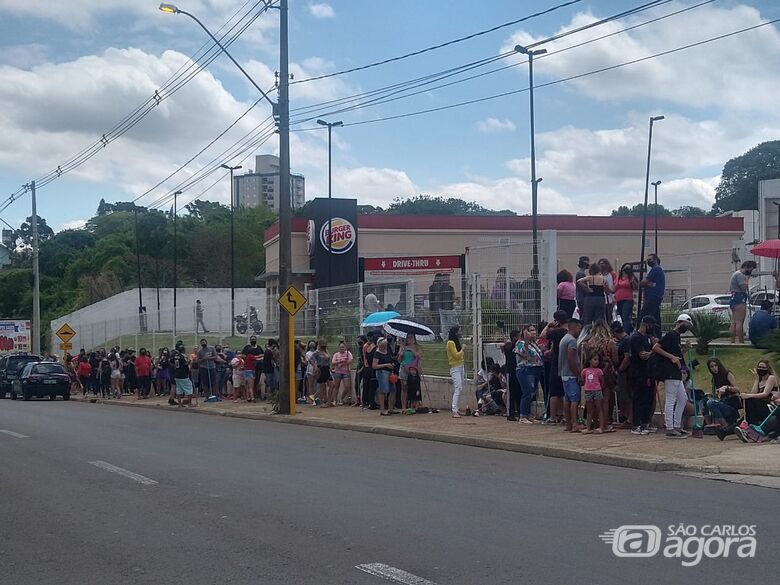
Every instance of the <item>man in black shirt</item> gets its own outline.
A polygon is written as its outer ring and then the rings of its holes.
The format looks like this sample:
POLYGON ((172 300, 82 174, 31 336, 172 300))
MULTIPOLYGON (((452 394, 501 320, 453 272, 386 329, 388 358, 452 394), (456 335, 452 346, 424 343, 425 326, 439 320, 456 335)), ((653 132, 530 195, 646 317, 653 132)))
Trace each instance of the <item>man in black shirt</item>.
POLYGON ((632 410, 632 401, 627 379, 627 372, 630 361, 630 337, 626 334, 621 321, 615 321, 610 325, 614 340, 617 345, 618 359, 617 377, 618 381, 617 392, 617 399, 621 425, 619 428, 631 428, 632 410))
POLYGON ((633 423, 632 434, 639 435, 649 435, 653 411, 652 405, 655 392, 655 380, 648 375, 647 365, 652 353, 652 345, 649 333, 653 331, 656 325, 654 316, 643 316, 638 329, 629 337, 629 360, 626 371, 627 375, 627 385, 632 398, 632 413, 633 423))
POLYGON ((278 381, 276 376, 278 353, 278 345, 275 339, 269 339, 264 354, 262 362, 263 372, 265 376, 265 380, 266 396, 271 395, 273 391, 278 390, 278 381))
POLYGON ((546 325, 540 336, 548 341, 548 348, 545 352, 545 359, 546 371, 549 363, 547 383, 549 398, 548 410, 545 414, 546 418, 542 423, 559 423, 563 421, 564 389, 558 370, 560 342, 568 332, 567 322, 568 318, 568 312, 559 309, 553 316, 553 321, 546 325))
POLYGON ((663 357, 663 374, 665 389, 665 405, 664 412, 666 428, 666 437, 671 438, 687 438, 687 434, 682 428, 682 418, 688 398, 687 392, 683 384, 681 367, 683 363, 683 357, 681 343, 681 334, 689 330, 692 325, 691 316, 682 313, 678 318, 675 327, 664 335, 662 339, 653 346, 653 352, 663 357))
POLYGON ((513 422, 517 422, 520 411, 520 404, 521 390, 518 378, 516 372, 517 367, 516 356, 514 350, 520 335, 520 331, 514 330, 510 332, 510 339, 505 344, 502 350, 505 356, 505 373, 508 380, 509 397, 507 409, 507 420, 513 422))
MULTIPOLYGON (((178 403, 181 407, 183 400, 197 407, 197 397, 193 392, 193 387, 190 375, 189 359, 186 353, 184 345, 177 343, 176 348, 171 357, 170 362, 170 369, 173 375, 175 385, 172 389, 172 395, 174 392, 177 397, 181 397, 178 403)), ((176 404, 172 396, 169 400, 170 405, 176 404)))

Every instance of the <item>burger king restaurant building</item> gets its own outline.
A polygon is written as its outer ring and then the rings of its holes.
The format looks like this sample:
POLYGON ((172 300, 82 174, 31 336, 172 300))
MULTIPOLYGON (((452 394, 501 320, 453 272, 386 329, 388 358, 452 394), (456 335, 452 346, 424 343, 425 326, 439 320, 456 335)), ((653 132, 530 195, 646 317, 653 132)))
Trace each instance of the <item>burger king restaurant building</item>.
MULTIPOLYGON (((531 271, 531 218, 527 216, 459 216, 358 214, 356 201, 343 199, 316 199, 307 206, 310 217, 292 219, 292 283, 301 289, 335 287, 363 282, 365 286, 382 287, 383 283, 413 281, 417 292, 427 291, 437 275, 449 275, 459 305, 475 274, 485 277, 484 285, 488 290, 503 273, 520 279, 527 278, 531 271)), ((737 248, 743 235, 743 220, 739 217, 658 218, 656 242, 654 217, 648 217, 646 253, 658 251, 667 274, 667 300, 682 302, 690 295, 725 292, 734 269, 732 251, 737 248)), ((642 217, 542 215, 538 217, 540 274, 543 314, 555 309, 555 274, 565 268, 575 274, 579 256, 609 259, 616 271, 625 262, 636 263, 640 257, 642 217)), ((263 283, 270 298, 278 296, 278 222, 265 232, 266 272, 257 279, 263 283)))

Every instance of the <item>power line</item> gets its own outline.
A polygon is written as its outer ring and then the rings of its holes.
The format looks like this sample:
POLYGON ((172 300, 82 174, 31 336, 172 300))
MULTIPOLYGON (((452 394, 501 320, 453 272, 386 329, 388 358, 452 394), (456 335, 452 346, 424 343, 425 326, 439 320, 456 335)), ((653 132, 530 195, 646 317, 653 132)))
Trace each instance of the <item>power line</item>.
MULTIPOLYGON (((535 89, 546 87, 620 68, 678 52, 734 36, 780 22, 779 18, 735 31, 651 55, 560 79, 535 85, 535 89)), ((518 94, 527 92, 530 88, 523 88, 450 104, 443 106, 361 121, 344 123, 343 127, 369 124, 411 117, 424 114, 437 112, 518 94)), ((320 127, 310 127, 293 130, 297 131, 307 131, 320 130, 320 127)))
POLYGON ((364 65, 336 72, 321 75, 300 80, 292 81, 290 85, 309 82, 333 77, 367 69, 395 62, 416 56, 481 36, 551 13, 563 8, 573 5, 583 0, 571 0, 542 11, 477 32, 442 43, 404 54, 364 65))

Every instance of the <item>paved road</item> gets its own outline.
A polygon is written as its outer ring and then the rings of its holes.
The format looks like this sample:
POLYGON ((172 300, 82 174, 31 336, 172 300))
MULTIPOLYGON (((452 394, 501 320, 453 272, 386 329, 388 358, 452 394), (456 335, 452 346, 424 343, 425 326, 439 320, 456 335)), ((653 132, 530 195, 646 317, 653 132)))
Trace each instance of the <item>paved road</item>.
POLYGON ((0 453, 0 582, 16 585, 161 584, 380 584, 387 581, 354 568, 365 563, 383 563, 439 585, 536 584, 632 585, 697 582, 771 582, 778 566, 777 490, 399 438, 173 412, 62 402, 14 402, 0 401, 0 432, 0 453), (618 559, 597 535, 624 524, 655 524, 664 527, 681 522, 689 524, 755 524, 759 535, 756 559, 706 559, 696 567, 683 569, 676 559, 618 559))

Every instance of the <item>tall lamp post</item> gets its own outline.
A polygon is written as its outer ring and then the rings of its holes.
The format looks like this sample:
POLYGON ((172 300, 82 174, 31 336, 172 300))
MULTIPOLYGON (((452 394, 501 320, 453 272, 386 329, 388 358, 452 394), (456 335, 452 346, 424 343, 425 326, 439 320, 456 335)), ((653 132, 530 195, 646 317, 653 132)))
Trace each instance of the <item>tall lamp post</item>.
POLYGON ((230 166, 222 163, 221 168, 229 170, 230 174, 230 194, 231 198, 230 209, 230 275, 231 297, 231 337, 235 337, 235 279, 234 250, 234 212, 235 208, 234 185, 234 171, 242 168, 242 165, 230 166))
POLYGON ((660 180, 651 183, 654 188, 654 220, 655 226, 654 237, 655 249, 656 255, 659 251, 658 224, 658 186, 663 182, 660 180))
POLYGON ((332 287, 332 219, 333 215, 332 202, 332 127, 339 127, 343 125, 343 121, 327 122, 321 119, 317 119, 317 124, 324 126, 328 128, 328 217, 328 271, 327 286, 332 287))
MULTIPOLYGON (((647 153, 646 176, 644 195, 644 200, 643 221, 641 242, 640 265, 640 282, 644 279, 645 257, 646 240, 648 201, 649 193, 649 182, 651 162, 653 127, 655 122, 663 120, 665 116, 657 116, 649 119, 648 149, 647 153)), ((641 314, 643 291, 640 286, 638 296, 637 315, 641 314)))
MULTIPOLYGON (((279 292, 283 292, 289 286, 291 278, 291 195, 290 172, 289 95, 288 0, 279 0, 278 6, 280 17, 280 57, 278 91, 278 103, 274 103, 267 95, 210 31, 196 17, 172 4, 162 3, 159 8, 162 12, 187 15, 198 24, 259 92, 271 106, 273 115, 277 121, 279 134, 280 182, 279 227, 279 292)), ((291 410, 290 392, 286 391, 294 381, 290 374, 293 348, 289 328, 289 314, 280 310, 279 325, 279 341, 282 349, 280 363, 280 376, 279 413, 289 414, 291 410)))
POLYGON ((140 252, 140 245, 138 219, 138 206, 133 205, 134 217, 135 237, 137 268, 137 274, 138 296, 139 303, 138 307, 139 319, 139 330, 144 333, 144 320, 143 316, 145 309, 143 305, 142 292, 141 267, 140 252))
POLYGON ((534 306, 541 314, 540 297, 538 243, 538 183, 536 175, 535 132, 534 97, 533 62, 534 57, 548 53, 546 49, 533 50, 517 44, 515 51, 528 56, 529 72, 529 94, 530 116, 530 144, 531 166, 532 212, 532 264, 533 298, 534 306))
POLYGON ((177 266, 177 201, 178 195, 182 195, 182 191, 176 191, 174 194, 173 219, 174 242, 173 265, 173 273, 173 334, 176 338, 177 328, 177 321, 176 317, 177 309, 177 285, 178 283, 177 266))

